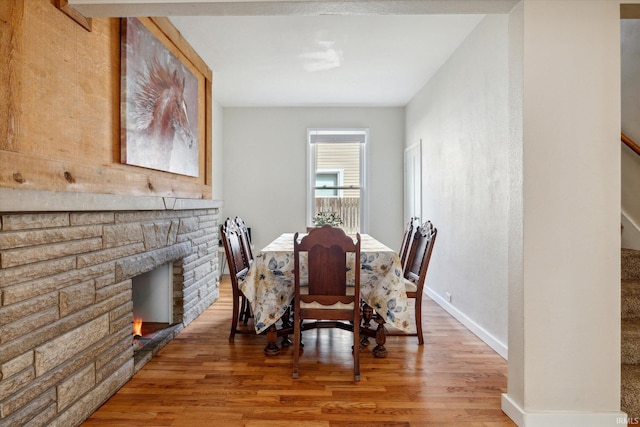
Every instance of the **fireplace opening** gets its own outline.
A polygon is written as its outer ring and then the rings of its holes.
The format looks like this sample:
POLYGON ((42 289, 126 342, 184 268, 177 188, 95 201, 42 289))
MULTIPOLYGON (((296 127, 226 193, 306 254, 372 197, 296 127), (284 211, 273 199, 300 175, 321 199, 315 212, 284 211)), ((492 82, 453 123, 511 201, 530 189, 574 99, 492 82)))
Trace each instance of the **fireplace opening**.
POLYGON ((140 335, 144 338, 154 333, 155 330, 159 330, 167 328, 170 324, 173 316, 172 312, 173 308, 172 275, 172 263, 166 263, 148 272, 132 278, 132 292, 134 325, 138 322, 142 322, 142 332, 140 335))
POLYGON ((133 323, 132 328, 135 370, 136 372, 176 335, 181 328, 181 324, 173 325, 173 294, 173 263, 166 263, 148 272, 132 277, 133 323))

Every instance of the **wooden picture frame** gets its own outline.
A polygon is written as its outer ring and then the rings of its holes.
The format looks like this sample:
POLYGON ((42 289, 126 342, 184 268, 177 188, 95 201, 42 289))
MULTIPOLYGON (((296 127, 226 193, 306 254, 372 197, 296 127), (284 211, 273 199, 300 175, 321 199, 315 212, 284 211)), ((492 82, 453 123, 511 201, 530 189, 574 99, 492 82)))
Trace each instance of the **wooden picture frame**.
POLYGON ((121 22, 121 161, 125 164, 195 177, 200 176, 199 165, 199 127, 206 124, 200 123, 199 104, 200 91, 198 78, 180 59, 137 18, 123 18, 121 22))

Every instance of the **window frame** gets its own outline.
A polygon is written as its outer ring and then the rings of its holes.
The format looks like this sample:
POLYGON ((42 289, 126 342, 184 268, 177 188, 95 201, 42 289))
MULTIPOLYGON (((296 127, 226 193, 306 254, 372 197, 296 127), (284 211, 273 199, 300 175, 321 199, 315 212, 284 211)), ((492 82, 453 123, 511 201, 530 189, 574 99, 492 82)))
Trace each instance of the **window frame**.
POLYGON ((368 195, 369 191, 368 187, 369 183, 368 164, 369 128, 307 128, 307 192, 306 223, 308 227, 314 226, 312 219, 314 208, 316 174, 315 167, 315 151, 312 144, 319 143, 331 143, 360 142, 360 157, 359 161, 360 171, 360 219, 360 233, 367 233, 369 228, 369 212, 368 195))

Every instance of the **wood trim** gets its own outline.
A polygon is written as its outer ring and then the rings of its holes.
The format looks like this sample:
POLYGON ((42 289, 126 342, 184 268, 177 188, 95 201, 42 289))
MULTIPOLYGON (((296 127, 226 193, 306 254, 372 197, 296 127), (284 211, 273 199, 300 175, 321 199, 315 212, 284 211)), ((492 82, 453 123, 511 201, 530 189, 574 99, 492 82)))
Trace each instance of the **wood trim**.
POLYGON ((620 4, 620 19, 636 19, 640 18, 640 6, 637 4, 620 4))
MULTIPOLYGON (((213 186, 213 159, 212 146, 213 124, 212 115, 213 111, 212 92, 212 81, 210 77, 205 77, 205 88, 206 120, 205 137, 206 151, 205 156, 206 156, 204 176, 204 183, 209 186, 213 186)), ((211 197, 213 197, 212 193, 211 197)))
POLYGON ((623 133, 621 133, 621 141, 624 143, 632 150, 637 154, 640 155, 640 146, 638 145, 631 139, 623 133))
POLYGON ((212 190, 211 186, 196 183, 194 178, 187 181, 182 176, 169 173, 158 173, 151 174, 131 173, 131 167, 126 165, 108 165, 100 167, 61 160, 51 160, 18 153, 4 152, 0 159, 0 187, 7 188, 75 192, 119 194, 123 195, 146 196, 155 196, 198 199, 212 199, 212 190))
POLYGON ((84 16, 73 7, 69 4, 68 0, 57 0, 55 6, 88 31, 91 32, 92 30, 92 19, 84 16))

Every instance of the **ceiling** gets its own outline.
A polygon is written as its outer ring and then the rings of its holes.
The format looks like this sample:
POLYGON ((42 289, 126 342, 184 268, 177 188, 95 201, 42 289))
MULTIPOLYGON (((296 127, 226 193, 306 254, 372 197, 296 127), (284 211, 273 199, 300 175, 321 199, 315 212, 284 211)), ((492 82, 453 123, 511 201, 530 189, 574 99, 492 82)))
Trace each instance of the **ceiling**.
POLYGON ((479 14, 363 15, 267 16, 170 16, 172 22, 213 71, 213 99, 224 107, 269 106, 404 106, 433 75, 485 15, 479 14))
POLYGON ((192 0, 64 0, 68 7, 85 17, 168 16, 213 71, 213 98, 224 107, 243 106, 404 106, 433 75, 485 15, 509 13, 519 0, 192 0))

